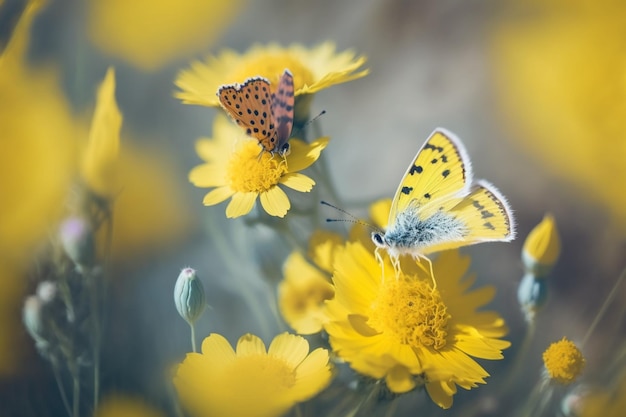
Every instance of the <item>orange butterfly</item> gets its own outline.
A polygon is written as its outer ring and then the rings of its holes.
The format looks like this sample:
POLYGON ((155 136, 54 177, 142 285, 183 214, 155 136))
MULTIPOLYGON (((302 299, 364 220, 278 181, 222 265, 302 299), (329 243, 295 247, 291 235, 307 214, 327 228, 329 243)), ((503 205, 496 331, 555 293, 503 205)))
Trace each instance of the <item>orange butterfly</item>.
POLYGON ((273 156, 275 152, 284 157, 289 153, 290 149, 288 141, 292 131, 294 120, 294 106, 295 102, 293 76, 289 70, 285 69, 280 79, 275 93, 271 93, 269 81, 262 77, 253 77, 246 80, 241 84, 236 83, 222 86, 218 89, 217 94, 220 104, 237 124, 245 129, 247 134, 257 139, 264 150, 268 152, 273 156))

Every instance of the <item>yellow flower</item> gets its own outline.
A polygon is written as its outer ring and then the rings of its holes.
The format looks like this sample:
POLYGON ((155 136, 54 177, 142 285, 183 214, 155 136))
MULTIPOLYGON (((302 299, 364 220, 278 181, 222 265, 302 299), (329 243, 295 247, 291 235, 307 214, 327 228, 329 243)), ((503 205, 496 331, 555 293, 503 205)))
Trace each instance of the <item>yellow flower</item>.
POLYGON ((554 218, 551 214, 545 214, 543 221, 531 231, 525 241, 522 253, 523 260, 526 267, 540 277, 546 276, 555 264, 559 256, 561 249, 561 244, 560 239, 554 218))
POLYGON ((300 336, 284 333, 275 337, 267 351, 261 339, 251 334, 246 334, 239 339, 235 352, 225 338, 218 334, 212 334, 203 341, 202 354, 189 353, 177 369, 173 382, 183 405, 194 417, 227 416, 268 417, 281 415, 297 403, 312 398, 329 384, 332 376, 327 350, 319 348, 310 353, 308 342, 300 336))
POLYGON ((214 39, 222 32, 238 13, 244 2, 240 0, 225 1, 215 0, 194 1, 150 0, 93 0, 88 3, 88 22, 89 34, 93 42, 104 51, 125 60, 142 70, 154 70, 175 59, 187 57, 210 46, 214 39))
POLYGON ((140 399, 121 395, 114 395, 104 399, 95 412, 93 417, 163 417, 166 415, 140 399))
POLYGON ((476 387, 490 375, 470 357, 495 360, 503 358, 502 351, 511 343, 498 339, 508 333, 504 321, 496 312, 477 311, 490 301, 496 292, 491 286, 467 293, 475 277, 464 278, 470 263, 469 257, 461 257, 457 251, 442 252, 432 265, 438 284, 436 291, 432 289, 429 268, 412 260, 403 260, 402 271, 397 279, 389 258, 384 257, 384 273, 371 251, 358 242, 350 243, 336 255, 334 272, 335 298, 327 302, 328 320, 324 325, 334 352, 358 372, 373 378, 384 379, 389 389, 396 393, 404 393, 424 384, 432 400, 442 408, 450 408, 457 385, 465 389, 476 387))
POLYGON ((208 106, 220 106, 216 93, 219 87, 224 84, 239 83, 252 76, 263 76, 271 82, 272 86, 277 85, 278 80, 284 69, 288 68, 294 76, 294 86, 297 99, 295 112, 296 124, 307 120, 310 100, 301 96, 313 94, 327 87, 360 78, 368 74, 369 70, 358 69, 364 65, 366 60, 364 56, 356 57, 351 49, 340 53, 335 52, 335 45, 331 42, 325 42, 311 49, 295 44, 285 47, 274 44, 252 46, 246 53, 240 54, 231 50, 224 50, 217 56, 209 56, 205 62, 193 62, 191 67, 179 73, 174 84, 182 90, 174 95, 185 103, 208 106))
POLYGON ((116 166, 118 161, 119 146, 122 117, 115 101, 115 73, 113 68, 109 68, 103 81, 98 90, 96 106, 93 117, 87 148, 84 154, 81 166, 82 178, 90 190, 102 197, 110 197, 119 191, 116 166))
POLYGON ((324 302, 334 297, 334 288, 329 281, 332 265, 332 259, 339 245, 343 243, 340 236, 332 233, 317 231, 312 236, 310 240, 310 258, 315 262, 315 266, 308 262, 301 253, 296 251, 290 254, 284 265, 284 279, 278 285, 278 304, 280 312, 285 321, 299 334, 314 334, 322 330, 322 325, 325 320, 325 311, 324 302))
POLYGON ((621 378, 617 382, 615 387, 596 388, 587 393, 583 396, 580 413, 575 415, 582 417, 622 417, 626 408, 626 374, 622 374, 621 378))
POLYGON ((582 373, 585 365, 585 360, 581 351, 577 348, 575 344, 563 337, 563 339, 550 345, 543 354, 543 359, 545 368, 551 379, 563 385, 567 385, 575 381, 578 376, 582 373))
POLYGON ((284 160, 279 157, 273 157, 267 152, 260 153, 261 149, 256 140, 244 136, 239 127, 220 115, 215 119, 213 139, 200 139, 196 144, 196 151, 206 163, 196 167, 189 173, 189 179, 196 187, 217 187, 204 197, 203 204, 209 206, 220 203, 231 197, 231 201, 226 208, 226 216, 231 219, 250 213, 258 197, 264 210, 272 216, 284 217, 291 206, 287 196, 279 184, 301 192, 309 192, 315 184, 312 179, 298 172, 308 167, 316 161, 329 141, 327 137, 320 138, 308 145, 297 139, 290 139, 291 152, 284 160))
POLYGON ((626 196, 618 184, 626 183, 626 165, 623 160, 626 153, 626 124, 623 119, 626 112, 626 70, 624 24, 626 20, 626 4, 621 0, 592 1, 584 0, 513 1, 516 19, 505 19, 495 29, 492 36, 495 79, 502 99, 502 108, 511 123, 509 131, 517 133, 518 145, 543 164, 544 168, 563 181, 575 184, 578 188, 581 203, 589 202, 595 207, 606 206, 610 214, 610 220, 622 230, 626 230, 626 196))

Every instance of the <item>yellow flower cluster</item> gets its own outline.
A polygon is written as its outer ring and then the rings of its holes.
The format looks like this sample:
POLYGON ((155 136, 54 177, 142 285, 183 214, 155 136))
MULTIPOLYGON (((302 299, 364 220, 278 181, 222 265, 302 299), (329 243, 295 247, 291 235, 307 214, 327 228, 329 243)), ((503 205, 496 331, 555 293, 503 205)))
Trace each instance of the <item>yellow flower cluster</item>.
MULTIPOLYGON (((279 288, 279 304, 283 317, 297 332, 307 334, 323 330, 328 333, 333 352, 359 373, 375 379, 383 379, 391 392, 404 393, 419 387, 425 387, 433 401, 443 408, 450 408, 457 386, 469 389, 483 383, 489 375, 472 357, 495 360, 502 359, 502 351, 511 344, 501 339, 508 331, 503 319, 496 313, 480 309, 493 298, 495 291, 490 287, 468 291, 475 278, 467 275, 470 259, 460 256, 457 251, 444 252, 432 263, 438 286, 434 291, 429 267, 416 261, 403 260, 400 275, 396 276, 389 257, 385 256, 383 266, 374 257, 374 245, 362 226, 357 225, 346 243, 336 234, 316 232, 311 240, 309 258, 314 260, 315 266, 307 262, 296 252, 289 257, 285 267, 285 277, 279 288), (332 275, 332 286, 327 280, 332 275)), ((385 219, 391 204, 388 199, 372 205, 372 218, 385 219)))

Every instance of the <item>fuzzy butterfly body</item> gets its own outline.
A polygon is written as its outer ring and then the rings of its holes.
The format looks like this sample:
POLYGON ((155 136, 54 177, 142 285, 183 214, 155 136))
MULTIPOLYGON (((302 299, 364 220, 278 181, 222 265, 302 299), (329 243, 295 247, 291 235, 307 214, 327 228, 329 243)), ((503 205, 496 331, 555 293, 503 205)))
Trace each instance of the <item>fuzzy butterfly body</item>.
POLYGON ((288 141, 293 127, 294 119, 294 106, 295 102, 293 77, 289 70, 285 69, 278 83, 276 91, 272 94, 269 81, 262 77, 253 77, 248 79, 241 84, 224 85, 219 88, 217 94, 221 105, 238 125, 245 129, 247 134, 257 139, 263 150, 272 154, 277 153, 282 156, 288 155, 290 149, 288 141))
POLYGON ((431 135, 419 151, 405 174, 393 199, 386 232, 372 232, 372 239, 377 246, 386 249, 396 266, 400 255, 407 254, 417 257, 443 250, 489 241, 511 241, 515 236, 515 226, 510 207, 505 199, 493 185, 483 180, 473 183, 470 160, 461 141, 448 131, 438 128, 431 135))

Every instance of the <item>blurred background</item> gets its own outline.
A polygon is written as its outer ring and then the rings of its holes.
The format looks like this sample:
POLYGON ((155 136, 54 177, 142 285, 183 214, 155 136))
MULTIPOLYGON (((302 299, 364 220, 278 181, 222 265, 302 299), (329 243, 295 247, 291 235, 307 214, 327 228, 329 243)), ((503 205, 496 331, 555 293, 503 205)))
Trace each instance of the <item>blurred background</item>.
MULTIPOLYGON (((39 8, 22 38, 24 56, 4 48, 19 28, 24 11, 35 2, 3 0, 0 7, 0 134, 0 415, 60 415, 63 409, 48 364, 38 356, 20 321, 24 296, 35 291, 37 275, 33 270, 40 248, 48 242, 66 205, 79 151, 85 147, 97 87, 109 66, 116 67, 116 97, 123 116, 121 155, 125 185, 116 202, 110 291, 103 357, 103 390, 137 394, 157 405, 163 403, 161 381, 189 350, 188 327, 177 315, 171 296, 180 268, 191 265, 202 278, 211 307, 198 322, 198 339, 217 331, 233 342, 249 331, 268 341, 285 327, 273 317, 271 301, 288 248, 277 241, 269 228, 250 228, 244 219, 226 220, 223 206, 202 207, 205 190, 194 188, 187 179, 188 171, 201 162, 194 150, 195 139, 211 136, 216 109, 185 105, 173 97, 175 75, 194 61, 228 48, 244 53, 254 43, 302 44, 311 47, 328 40, 368 57, 369 76, 316 93, 310 113, 327 112, 317 123, 331 141, 325 152, 329 174, 350 211, 362 216, 373 200, 392 196, 409 162, 428 135, 439 125, 456 133, 468 147, 476 177, 490 180, 508 197, 518 222, 518 240, 508 244, 488 244, 467 248, 480 284, 496 284, 498 292, 492 307, 507 319, 513 346, 504 355, 513 356, 526 327, 515 296, 522 273, 520 253, 526 234, 550 211, 555 217, 562 240, 562 255, 549 281, 550 298, 540 317, 525 377, 531 386, 540 373, 542 350, 565 335, 575 342, 583 338, 626 263, 626 4, 618 0, 468 0, 364 0, 330 1, 278 0, 218 2, 166 1, 49 0, 39 8), (225 252, 214 241, 226 235, 249 249, 245 253, 225 252)), ((601 375, 610 357, 624 344, 626 289, 622 286, 585 348, 588 375, 601 375)), ((489 398, 490 380, 486 386, 455 396, 455 406, 474 396, 489 398)), ((507 362, 482 364, 495 376, 507 367, 507 362)), ((398 412, 412 412, 409 399, 398 412)))

